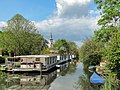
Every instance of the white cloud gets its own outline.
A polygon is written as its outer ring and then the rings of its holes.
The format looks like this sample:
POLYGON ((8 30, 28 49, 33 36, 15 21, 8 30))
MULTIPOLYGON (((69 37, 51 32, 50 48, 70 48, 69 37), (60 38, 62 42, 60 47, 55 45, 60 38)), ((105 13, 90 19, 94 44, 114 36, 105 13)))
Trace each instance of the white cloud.
MULTIPOLYGON (((88 37, 91 37, 96 29, 98 28, 97 23, 97 22, 99 18, 99 11, 90 8, 90 4, 93 3, 93 0, 56 0, 56 14, 48 19, 49 20, 38 21, 40 22, 34 22, 36 26, 38 29, 39 33, 43 34, 47 40, 50 36, 51 31, 53 34, 53 39, 58 40, 56 39, 64 38, 66 39, 75 41, 79 46, 83 43, 81 42, 88 37)), ((6 25, 5 22, 1 22, 0 24, 0 28, 1 27, 5 25, 6 25)))
POLYGON ((98 28, 97 23, 97 22, 99 18, 99 11, 92 9, 89 8, 90 4, 93 3, 92 0, 56 0, 57 11, 56 12, 56 16, 54 16, 48 20, 45 20, 41 22, 36 22, 36 26, 38 27, 39 32, 45 36, 46 38, 50 38, 49 37, 51 31, 55 40, 60 38, 64 38, 66 39, 75 41, 76 43, 81 45, 82 41, 89 37, 93 36, 94 31, 98 28))
POLYGON ((0 31, 2 28, 3 27, 7 25, 6 22, 1 21, 0 24, 0 31))
POLYGON ((57 13, 58 17, 65 18, 78 18, 82 16, 87 16, 88 14, 89 9, 89 5, 91 1, 92 0, 56 0, 57 9, 57 13))
POLYGON ((98 18, 99 17, 90 17, 92 18, 86 17, 82 17, 78 19, 64 19, 56 18, 46 21, 41 22, 37 22, 36 25, 37 26, 40 33, 44 35, 48 38, 49 38, 50 31, 51 32, 53 32, 53 35, 54 39, 65 38, 69 40, 77 41, 81 41, 93 35, 95 29, 97 29, 97 24, 96 26, 98 18))

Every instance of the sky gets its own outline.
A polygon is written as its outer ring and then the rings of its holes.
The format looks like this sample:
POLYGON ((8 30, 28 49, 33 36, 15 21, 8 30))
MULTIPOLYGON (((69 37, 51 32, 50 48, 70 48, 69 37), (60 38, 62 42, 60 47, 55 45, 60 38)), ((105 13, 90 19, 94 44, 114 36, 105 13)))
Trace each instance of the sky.
POLYGON ((6 25, 6 22, 16 14, 20 14, 30 21, 33 21, 39 32, 41 34, 47 39, 49 39, 51 31, 53 35, 53 39, 55 40, 59 39, 64 38, 68 40, 74 41, 76 42, 78 46, 80 46, 86 38, 94 36, 93 35, 94 31, 98 29, 97 22, 100 17, 99 12, 96 7, 97 7, 93 0, 0 0, 0 29, 6 25))

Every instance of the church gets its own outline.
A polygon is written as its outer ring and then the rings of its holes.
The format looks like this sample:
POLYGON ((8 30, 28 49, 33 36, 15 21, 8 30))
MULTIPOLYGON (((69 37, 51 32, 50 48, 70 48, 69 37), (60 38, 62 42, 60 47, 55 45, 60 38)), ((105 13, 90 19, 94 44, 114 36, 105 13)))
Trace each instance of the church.
POLYGON ((54 53, 57 52, 53 49, 53 45, 54 43, 52 33, 50 33, 50 37, 48 41, 50 43, 48 44, 50 53, 54 53))

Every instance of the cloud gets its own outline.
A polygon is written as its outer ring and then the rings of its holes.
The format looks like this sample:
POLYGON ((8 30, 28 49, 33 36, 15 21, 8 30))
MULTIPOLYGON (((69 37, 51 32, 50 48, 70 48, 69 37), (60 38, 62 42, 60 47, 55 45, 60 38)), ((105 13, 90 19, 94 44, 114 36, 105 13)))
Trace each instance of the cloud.
MULTIPOLYGON (((93 8, 90 8, 91 3, 93 3, 93 0, 56 0, 56 11, 54 15, 47 20, 45 20, 37 22, 34 21, 35 24, 40 34, 41 33, 45 38, 49 39, 51 31, 53 34, 53 39, 56 40, 62 38, 63 38, 74 41, 76 42, 78 46, 80 46, 84 40, 88 37, 94 36, 93 35, 94 31, 98 28, 97 23, 98 19, 100 18, 99 13, 99 11, 93 8)), ((6 23, 4 22, 0 22, 0 27, 2 27, 6 25, 6 23)))
POLYGON ((62 18, 80 18, 82 16, 87 16, 88 14, 89 9, 89 5, 91 1, 92 0, 56 0, 57 10, 57 15, 62 18))
POLYGON ((53 32, 53 36, 55 40, 58 39, 62 38, 66 38, 66 39, 75 41, 84 40, 84 39, 93 35, 95 29, 97 29, 97 21, 99 17, 90 17, 92 18, 86 17, 82 17, 78 19, 64 19, 56 18, 41 22, 38 22, 35 24, 41 34, 45 35, 48 39, 49 38, 50 32, 53 32))
POLYGON ((0 31, 2 28, 3 27, 7 25, 6 22, 1 21, 0 24, 0 31))
POLYGON ((93 0, 56 0, 56 5, 57 9, 56 10, 56 15, 52 17, 47 20, 45 20, 41 22, 36 22, 35 26, 36 25, 40 33, 44 35, 48 39, 51 31, 53 34, 53 38, 56 40, 62 38, 63 38, 74 41, 80 46, 83 40, 84 40, 89 37, 93 36, 95 30, 98 28, 97 23, 98 19, 100 18, 99 15, 99 11, 95 9, 91 9, 90 6, 91 3, 93 3, 93 0))

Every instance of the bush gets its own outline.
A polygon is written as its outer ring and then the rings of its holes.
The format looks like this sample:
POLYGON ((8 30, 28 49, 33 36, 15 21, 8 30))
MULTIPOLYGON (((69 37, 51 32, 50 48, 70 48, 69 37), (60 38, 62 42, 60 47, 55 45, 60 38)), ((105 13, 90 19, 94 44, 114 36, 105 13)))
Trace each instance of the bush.
POLYGON ((5 63, 5 59, 9 56, 1 56, 0 59, 0 63, 5 63))
POLYGON ((0 63, 5 63, 5 58, 1 57, 0 58, 0 63))

